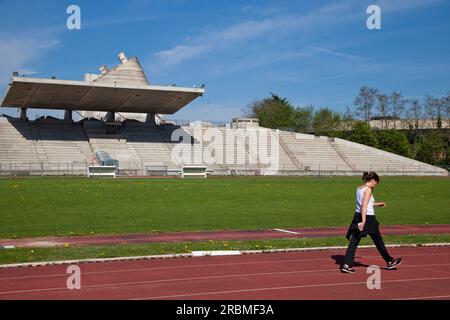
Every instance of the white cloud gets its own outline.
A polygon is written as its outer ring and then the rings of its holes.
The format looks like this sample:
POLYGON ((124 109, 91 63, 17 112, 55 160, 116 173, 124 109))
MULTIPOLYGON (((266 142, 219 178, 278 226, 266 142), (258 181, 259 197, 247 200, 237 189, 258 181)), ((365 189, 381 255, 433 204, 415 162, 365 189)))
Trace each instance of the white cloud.
POLYGON ((157 53, 156 55, 158 59, 165 64, 170 64, 168 65, 177 64, 188 59, 192 58, 209 50, 209 46, 205 45, 178 45, 173 48, 168 50, 164 50, 157 53))
POLYGON ((375 4, 379 5, 382 11, 383 12, 387 12, 404 11, 437 4, 444 2, 444 0, 394 0, 396 1, 388 0, 380 0, 375 2, 375 4))
POLYGON ((168 66, 175 65, 192 58, 201 56, 216 50, 221 50, 240 43, 248 44, 249 41, 263 37, 267 39, 271 37, 279 37, 288 35, 294 33, 308 33, 325 28, 348 19, 348 9, 355 4, 355 0, 350 0, 342 2, 335 3, 325 6, 308 13, 295 14, 291 13, 285 14, 279 14, 268 18, 257 20, 249 20, 218 30, 211 31, 195 37, 190 37, 183 43, 174 46, 173 48, 157 52, 155 55, 158 61, 154 64, 168 66))
POLYGON ((28 64, 43 54, 47 50, 54 48, 59 43, 53 39, 39 39, 35 37, 27 36, 21 36, 15 37, 0 35, 0 50, 1 54, 0 63, 0 86, 2 86, 8 82, 13 71, 17 71, 21 74, 25 74, 29 75, 38 73, 37 71, 29 68, 28 64))
MULTIPOLYGON (((194 58, 241 44, 245 45, 252 41, 262 37, 266 40, 271 37, 285 37, 289 35, 310 35, 325 29, 330 29, 339 24, 357 19, 364 19, 366 13, 360 0, 346 0, 333 2, 306 13, 281 13, 276 11, 268 18, 256 20, 250 20, 233 25, 220 30, 210 31, 195 37, 187 37, 183 43, 175 45, 173 48, 157 52, 155 56, 157 60, 153 69, 158 69, 158 66, 173 66, 194 58)), ((403 11, 436 4, 443 0, 399 0, 393 1, 381 0, 374 2, 381 6, 383 12, 392 12, 403 11)), ((350 54, 317 47, 309 47, 316 51, 342 58, 356 60, 365 60, 365 58, 350 54)), ((248 6, 241 9, 245 12, 251 12, 252 7, 248 6)))
POLYGON ((367 58, 341 52, 324 48, 320 47, 312 46, 305 46, 305 48, 318 52, 337 57, 352 60, 360 61, 364 61, 368 60, 367 58))

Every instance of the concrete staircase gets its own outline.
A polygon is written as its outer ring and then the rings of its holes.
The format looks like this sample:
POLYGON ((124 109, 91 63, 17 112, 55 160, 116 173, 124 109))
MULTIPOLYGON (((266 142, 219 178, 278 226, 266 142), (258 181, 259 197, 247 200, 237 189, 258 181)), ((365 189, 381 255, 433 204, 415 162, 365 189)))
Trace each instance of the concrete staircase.
POLYGON ((297 166, 301 165, 302 169, 307 171, 311 170, 338 171, 353 170, 343 159, 342 156, 338 153, 336 151, 330 143, 327 137, 322 137, 310 135, 295 133, 284 131, 280 131, 280 138, 283 142, 284 149, 289 150, 290 155, 297 159, 297 166))

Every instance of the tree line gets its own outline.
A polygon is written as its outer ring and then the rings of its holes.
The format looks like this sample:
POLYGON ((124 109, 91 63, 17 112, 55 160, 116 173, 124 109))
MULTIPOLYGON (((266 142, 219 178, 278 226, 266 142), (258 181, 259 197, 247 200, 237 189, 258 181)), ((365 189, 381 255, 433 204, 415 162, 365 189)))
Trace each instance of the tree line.
POLYGON ((347 107, 345 112, 337 112, 328 107, 317 108, 312 105, 302 107, 292 105, 288 99, 272 93, 270 97, 250 103, 245 111, 245 116, 259 119, 260 125, 264 127, 306 133, 338 137, 378 148, 432 164, 450 165, 450 130, 442 130, 444 121, 448 121, 445 125, 450 126, 450 91, 445 97, 437 97, 426 95, 424 99, 407 99, 398 90, 387 95, 374 88, 363 86, 354 100, 353 108, 347 107), (372 129, 369 124, 371 120, 378 120, 383 130, 372 129), (407 123, 406 129, 399 126, 402 121, 407 123), (423 130, 425 124, 435 130, 423 130))

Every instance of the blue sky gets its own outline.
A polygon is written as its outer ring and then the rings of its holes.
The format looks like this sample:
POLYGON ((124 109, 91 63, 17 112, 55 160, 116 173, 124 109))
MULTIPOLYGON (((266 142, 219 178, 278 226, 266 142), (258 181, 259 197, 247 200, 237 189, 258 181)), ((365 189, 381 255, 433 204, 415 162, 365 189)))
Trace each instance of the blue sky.
MULTIPOLYGON (((0 1, 0 94, 5 92, 12 70, 33 77, 49 77, 53 75, 60 79, 82 80, 84 72, 96 73, 98 66, 105 63, 109 66, 117 64, 116 55, 123 50, 129 56, 138 56, 151 83, 159 85, 176 84, 180 86, 206 85, 207 94, 173 116, 177 119, 194 120, 229 120, 233 117, 242 115, 242 110, 253 100, 266 97, 272 92, 288 98, 294 105, 304 106, 310 104, 320 107, 326 106, 338 111, 344 111, 347 105, 351 105, 361 85, 373 86, 385 92, 400 90, 405 96, 422 98, 427 94, 442 96, 450 90, 450 0, 404 0, 386 1, 345 0, 337 1, 264 0, 242 1, 203 0, 105 1, 17 1, 0 1), (371 4, 379 4, 382 14, 382 30, 368 30, 366 26, 366 7, 371 4), (81 7, 81 30, 67 30, 66 25, 66 9, 71 3, 81 7)), ((4 109, 0 112, 17 116, 16 110, 4 109)))

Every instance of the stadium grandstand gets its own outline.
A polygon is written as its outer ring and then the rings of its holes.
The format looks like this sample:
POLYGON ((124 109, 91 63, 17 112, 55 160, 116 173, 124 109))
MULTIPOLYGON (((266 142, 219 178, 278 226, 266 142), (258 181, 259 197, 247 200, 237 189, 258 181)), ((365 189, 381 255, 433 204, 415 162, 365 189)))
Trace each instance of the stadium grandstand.
POLYGON ((205 166, 209 175, 358 175, 363 171, 374 170, 384 175, 420 175, 447 176, 448 172, 444 169, 374 148, 337 138, 310 135, 260 127, 257 119, 235 118, 228 124, 216 124, 201 122, 179 123, 165 119, 165 115, 172 115, 206 92, 204 86, 189 88, 173 86, 156 86, 150 84, 136 57, 128 59, 122 51, 118 56, 120 63, 110 70, 104 65, 100 67, 100 74, 86 74, 83 81, 18 77, 14 74, 0 107, 20 108, 20 117, 0 116, 0 175, 86 175, 91 165, 114 164, 117 168, 117 173, 123 176, 180 175, 185 165, 205 166), (29 108, 65 110, 64 120, 48 116, 31 120, 26 116, 29 108), (73 113, 78 115, 79 120, 74 120, 73 113))

